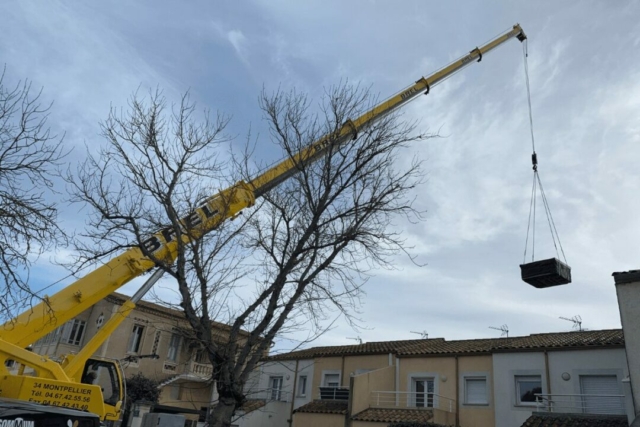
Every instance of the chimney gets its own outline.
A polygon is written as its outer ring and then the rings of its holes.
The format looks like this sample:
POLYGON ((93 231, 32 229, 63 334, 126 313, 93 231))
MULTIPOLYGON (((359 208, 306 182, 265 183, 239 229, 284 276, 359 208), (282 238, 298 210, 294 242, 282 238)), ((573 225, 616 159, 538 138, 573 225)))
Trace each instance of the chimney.
MULTIPOLYGON (((636 410, 640 409, 640 270, 633 270, 626 272, 617 272, 613 273, 624 336, 627 361, 629 369, 629 377, 633 399, 633 404, 636 410)), ((635 416, 639 415, 637 411, 635 416)))

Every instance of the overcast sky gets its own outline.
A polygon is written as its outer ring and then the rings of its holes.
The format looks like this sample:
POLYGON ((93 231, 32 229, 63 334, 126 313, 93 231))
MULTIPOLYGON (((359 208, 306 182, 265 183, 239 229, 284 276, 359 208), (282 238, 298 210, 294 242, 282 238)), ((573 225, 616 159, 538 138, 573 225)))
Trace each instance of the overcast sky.
MULTIPOLYGON (((418 207, 427 210, 426 221, 402 229, 423 268, 399 257, 396 270, 379 272, 367 285, 360 316, 365 328, 355 332, 341 321, 313 345, 352 344, 348 336, 370 341, 420 338, 409 331, 427 332, 431 338, 462 339, 500 336, 491 326, 508 325, 510 336, 571 330, 572 324, 558 318, 579 315, 588 329, 619 328, 620 323, 612 272, 640 268, 640 197, 640 120, 640 2, 630 1, 465 1, 196 1, 22 2, 9 0, 0 3, 0 62, 7 65, 7 83, 27 78, 44 90, 43 99, 55 102, 49 122, 55 131, 66 132, 65 144, 78 147, 69 162, 80 158, 84 147, 102 144, 98 125, 112 106, 126 106, 127 99, 137 88, 161 87, 171 101, 189 89, 199 106, 222 111, 234 116, 229 130, 243 142, 249 127, 264 137, 255 155, 269 162, 273 156, 257 101, 261 89, 294 88, 316 97, 326 86, 345 81, 363 84, 385 98, 519 22, 528 36, 529 63, 534 126, 541 177, 573 276, 573 284, 545 290, 534 289, 520 280, 532 178, 531 151, 522 46, 514 39, 403 109, 404 118, 420 120, 421 129, 439 132, 443 136, 405 150, 401 162, 415 154, 425 161, 426 182, 416 191, 418 207)), ((44 286, 65 274, 42 258, 34 274, 34 285, 44 286)), ((555 257, 548 229, 539 222, 537 259, 555 257)), ((63 208, 61 223, 71 232, 83 226, 85 213, 63 208)), ((280 350, 295 345, 293 341, 279 344, 280 350)))

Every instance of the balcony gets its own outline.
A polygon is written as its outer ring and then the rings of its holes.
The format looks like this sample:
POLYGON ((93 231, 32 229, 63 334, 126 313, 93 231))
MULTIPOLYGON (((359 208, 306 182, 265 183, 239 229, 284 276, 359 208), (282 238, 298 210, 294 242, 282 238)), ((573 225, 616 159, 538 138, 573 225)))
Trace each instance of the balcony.
POLYGON ((208 363, 198 363, 192 361, 189 365, 188 369, 189 373, 202 377, 206 378, 210 378, 212 374, 213 370, 213 366, 208 363))
POLYGON ((262 389, 254 389, 246 391, 246 395, 247 399, 252 401, 255 400, 263 401, 266 403, 275 402, 290 403, 292 398, 292 394, 290 391, 284 390, 277 388, 266 388, 262 389))
POLYGON ((348 387, 319 387, 319 396, 318 394, 320 400, 341 400, 348 401, 349 399, 350 391, 348 387))
POLYGON ((433 393, 417 392, 376 391, 371 391, 370 396, 369 407, 374 408, 399 409, 413 409, 438 410, 450 413, 455 413, 456 407, 455 400, 450 398, 433 393))
POLYGON ((587 414, 610 415, 625 415, 625 395, 606 395, 584 394, 536 394, 536 412, 559 413, 587 414))

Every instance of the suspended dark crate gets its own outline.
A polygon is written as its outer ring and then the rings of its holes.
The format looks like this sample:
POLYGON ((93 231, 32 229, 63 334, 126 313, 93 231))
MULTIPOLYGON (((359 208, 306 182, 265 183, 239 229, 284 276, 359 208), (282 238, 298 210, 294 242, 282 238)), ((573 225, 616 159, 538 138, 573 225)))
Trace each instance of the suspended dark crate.
POLYGON ((522 280, 527 283, 537 288, 546 288, 571 283, 571 267, 555 258, 545 260, 537 261, 520 265, 522 280))

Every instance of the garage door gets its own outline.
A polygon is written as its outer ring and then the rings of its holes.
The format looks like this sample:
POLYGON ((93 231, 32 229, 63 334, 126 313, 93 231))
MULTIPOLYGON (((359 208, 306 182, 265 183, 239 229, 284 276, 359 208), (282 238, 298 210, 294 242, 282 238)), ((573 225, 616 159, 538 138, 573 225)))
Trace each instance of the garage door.
POLYGON ((580 377, 581 394, 587 395, 583 397, 583 412, 594 414, 625 414, 624 407, 623 397, 615 397, 621 395, 621 388, 615 375, 586 375, 580 377))

